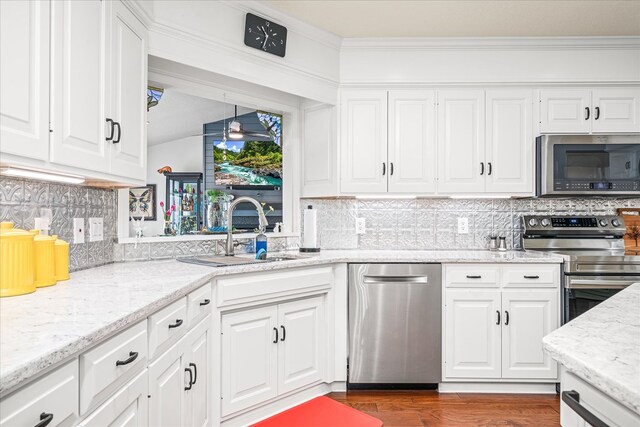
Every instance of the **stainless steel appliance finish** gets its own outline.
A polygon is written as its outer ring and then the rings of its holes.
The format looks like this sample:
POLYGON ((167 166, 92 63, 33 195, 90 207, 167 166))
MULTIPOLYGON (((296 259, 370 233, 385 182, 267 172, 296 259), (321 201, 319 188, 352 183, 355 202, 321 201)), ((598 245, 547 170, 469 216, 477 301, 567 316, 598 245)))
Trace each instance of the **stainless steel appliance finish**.
POLYGON ((626 251, 623 238, 626 230, 623 218, 616 216, 523 216, 524 228, 523 245, 526 250, 534 250, 552 252, 563 255, 565 259, 563 271, 563 323, 568 322, 631 284, 640 281, 640 254, 636 251, 626 251))
POLYGON ((349 357, 348 380, 350 388, 376 385, 435 384, 441 381, 441 315, 442 311, 441 264, 351 264, 349 268, 349 357))
POLYGON ((630 134, 628 135, 544 135, 536 138, 536 195, 541 196, 574 195, 633 196, 640 195, 640 134, 630 134))

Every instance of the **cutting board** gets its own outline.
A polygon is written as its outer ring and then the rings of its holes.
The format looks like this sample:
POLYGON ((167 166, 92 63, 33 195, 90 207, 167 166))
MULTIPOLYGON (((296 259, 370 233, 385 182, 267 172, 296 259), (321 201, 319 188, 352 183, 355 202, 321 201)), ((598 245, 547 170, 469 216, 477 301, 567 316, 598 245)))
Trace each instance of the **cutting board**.
MULTIPOLYGON (((631 230, 632 226, 640 227, 640 208, 617 208, 618 215, 622 216, 624 219, 628 234, 631 230)), ((626 248, 631 249, 637 249, 635 240, 626 235, 625 236, 625 244, 626 248)), ((640 239, 638 239, 638 243, 640 243, 640 239)))

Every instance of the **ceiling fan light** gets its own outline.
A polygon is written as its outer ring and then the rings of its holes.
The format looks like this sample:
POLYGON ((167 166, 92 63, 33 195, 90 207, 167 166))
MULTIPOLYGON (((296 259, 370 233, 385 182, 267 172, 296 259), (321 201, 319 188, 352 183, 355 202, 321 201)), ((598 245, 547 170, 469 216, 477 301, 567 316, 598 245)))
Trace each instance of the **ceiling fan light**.
POLYGON ((241 123, 235 120, 229 123, 229 131, 232 132, 241 132, 241 123))
POLYGON ((243 138, 244 135, 240 132, 232 131, 230 131, 228 135, 229 138, 234 139, 239 139, 243 138))

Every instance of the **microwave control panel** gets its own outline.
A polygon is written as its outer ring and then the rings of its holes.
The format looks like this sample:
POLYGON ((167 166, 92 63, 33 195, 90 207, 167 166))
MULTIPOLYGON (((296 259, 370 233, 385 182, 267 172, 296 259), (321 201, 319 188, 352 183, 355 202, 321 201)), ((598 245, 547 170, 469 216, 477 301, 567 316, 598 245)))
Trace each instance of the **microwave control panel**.
POLYGON ((574 181, 554 181, 554 191, 583 191, 587 192, 592 191, 640 191, 640 181, 596 181, 592 182, 574 181))

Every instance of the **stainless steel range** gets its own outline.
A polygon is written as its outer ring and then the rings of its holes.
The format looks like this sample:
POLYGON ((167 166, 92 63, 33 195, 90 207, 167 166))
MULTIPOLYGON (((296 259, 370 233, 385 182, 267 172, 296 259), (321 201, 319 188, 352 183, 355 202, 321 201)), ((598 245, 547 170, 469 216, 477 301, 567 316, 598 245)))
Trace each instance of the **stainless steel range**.
POLYGON ((625 251, 624 238, 626 228, 622 217, 614 216, 523 216, 524 226, 523 245, 524 249, 550 252, 565 255, 563 273, 563 323, 568 322, 631 284, 640 281, 640 251, 625 251))

